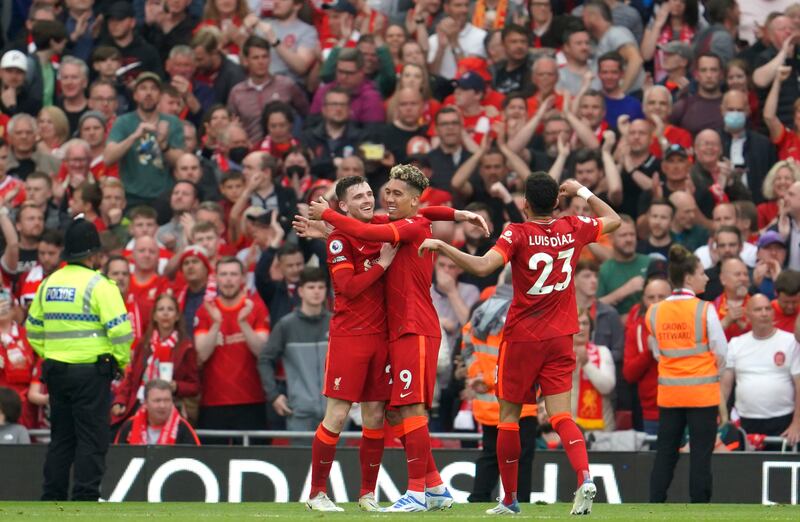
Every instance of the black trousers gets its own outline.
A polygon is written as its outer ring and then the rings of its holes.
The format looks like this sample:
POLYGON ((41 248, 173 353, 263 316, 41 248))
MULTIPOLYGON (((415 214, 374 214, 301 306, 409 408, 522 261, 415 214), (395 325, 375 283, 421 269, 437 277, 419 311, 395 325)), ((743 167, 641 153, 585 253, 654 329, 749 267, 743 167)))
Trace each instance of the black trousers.
MULTIPOLYGON (((499 476, 496 449, 498 430, 496 426, 483 426, 483 448, 476 462, 475 476, 472 493, 468 496, 468 502, 491 502, 496 499, 491 495, 498 485, 499 476)), ((530 500, 532 477, 532 465, 535 451, 538 421, 535 417, 522 417, 519 422, 520 430, 521 453, 519 458, 518 479, 518 501, 527 504, 530 500)))
POLYGON ((51 440, 49 444, 44 467, 44 480, 42 500, 67 500, 71 469, 74 465, 71 499, 77 501, 97 501, 100 496, 100 486, 105 470, 105 459, 110 439, 110 387, 113 371, 110 365, 90 364, 67 364, 46 359, 44 373, 50 396, 50 406, 51 440))
MULTIPOLYGON (((266 411, 267 405, 263 403, 249 404, 218 406, 204 406, 200 407, 198 423, 198 429, 219 430, 267 430, 267 416, 266 411)), ((242 445, 242 439, 229 439, 204 437, 200 439, 204 445, 242 445)), ((270 440, 254 438, 249 441, 253 444, 269 444, 270 440)))
POLYGON ((659 408, 660 413, 656 456, 650 483, 650 502, 659 503, 665 502, 679 456, 679 450, 686 426, 688 425, 690 445, 690 477, 689 481, 690 499, 692 503, 709 503, 711 498, 712 485, 711 460, 716 440, 718 406, 698 408, 659 408))

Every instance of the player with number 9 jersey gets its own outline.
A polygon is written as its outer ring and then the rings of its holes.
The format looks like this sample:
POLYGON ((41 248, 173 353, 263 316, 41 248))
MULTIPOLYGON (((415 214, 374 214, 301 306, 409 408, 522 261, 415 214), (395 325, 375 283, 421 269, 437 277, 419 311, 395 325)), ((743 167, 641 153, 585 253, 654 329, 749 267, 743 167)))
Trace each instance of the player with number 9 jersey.
POLYGON ((504 262, 511 262, 514 296, 506 321, 503 337, 504 341, 541 341, 556 337, 578 333, 576 298, 572 278, 582 247, 596 241, 602 230, 601 222, 594 218, 581 216, 569 216, 541 221, 532 220, 522 223, 512 223, 507 226, 493 248, 503 257, 504 262))

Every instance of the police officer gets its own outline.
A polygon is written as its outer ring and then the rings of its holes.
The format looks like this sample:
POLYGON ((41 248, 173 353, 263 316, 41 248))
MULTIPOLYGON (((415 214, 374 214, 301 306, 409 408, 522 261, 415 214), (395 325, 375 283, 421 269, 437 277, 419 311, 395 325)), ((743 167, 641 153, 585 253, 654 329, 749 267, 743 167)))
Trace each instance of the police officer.
POLYGON ((692 503, 710 502, 712 488, 711 461, 717 433, 717 418, 721 402, 719 376, 727 350, 727 341, 716 311, 711 304, 695 297, 704 291, 708 278, 699 259, 681 245, 673 245, 669 251, 669 277, 674 289, 672 295, 648 308, 646 326, 655 341, 653 352, 658 361, 657 404, 659 408, 659 421, 656 457, 651 475, 650 502, 665 502, 686 427, 689 431, 690 454, 689 487, 692 503))
POLYGON ((51 437, 44 468, 43 500, 67 500, 70 470, 74 463, 72 500, 97 501, 100 495, 100 485, 105 469, 105 459, 110 437, 110 384, 116 373, 128 363, 133 337, 124 302, 114 282, 95 271, 99 264, 100 238, 94 225, 83 219, 77 219, 66 229, 63 256, 68 264, 52 274, 42 282, 30 307, 26 325, 29 342, 43 360, 43 379, 49 388, 51 415, 51 437))

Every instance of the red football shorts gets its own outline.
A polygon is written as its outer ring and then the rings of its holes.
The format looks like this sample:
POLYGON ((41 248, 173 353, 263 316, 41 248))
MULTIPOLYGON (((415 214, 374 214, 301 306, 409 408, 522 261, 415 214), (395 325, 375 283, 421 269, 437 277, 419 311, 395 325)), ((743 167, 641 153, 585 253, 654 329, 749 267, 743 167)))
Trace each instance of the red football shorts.
POLYGON ((434 389, 436 381, 438 356, 441 338, 412 334, 407 334, 389 343, 389 351, 391 366, 392 382, 390 406, 402 406, 423 403, 427 409, 431 408, 434 389))
POLYGON ((559 394, 572 389, 572 375, 576 365, 572 335, 567 335, 536 342, 516 341, 503 341, 500 346, 497 381, 497 396, 501 399, 518 404, 536 404, 536 385, 538 384, 543 396, 559 394))
POLYGON ((387 334, 374 334, 355 336, 340 336, 330 337, 327 353, 323 396, 353 402, 388 401, 391 389, 388 368, 389 363, 387 334))

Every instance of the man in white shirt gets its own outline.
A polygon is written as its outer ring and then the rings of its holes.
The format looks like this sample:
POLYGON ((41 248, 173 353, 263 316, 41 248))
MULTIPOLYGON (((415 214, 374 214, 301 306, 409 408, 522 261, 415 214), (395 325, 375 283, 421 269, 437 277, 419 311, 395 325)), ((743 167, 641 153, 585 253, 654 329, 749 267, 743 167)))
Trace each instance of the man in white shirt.
MULTIPOLYGON (((723 226, 736 226, 738 217, 737 208, 731 203, 720 203, 714 207, 712 214, 713 226, 715 232, 723 226)), ((715 266, 724 257, 717 252, 712 252, 710 245, 703 245, 695 250, 694 254, 699 258, 705 269, 709 269, 715 266)), ((750 268, 755 268, 758 248, 754 245, 748 242, 742 242, 739 256, 744 263, 750 268)), ((714 241, 713 238, 710 243, 714 241)))
POLYGON ((484 42, 487 33, 482 29, 476 27, 468 21, 469 5, 469 0, 445 0, 444 11, 447 15, 437 26, 435 34, 429 36, 428 62, 432 73, 437 74, 447 79, 454 79, 457 72, 457 61, 465 57, 472 56, 486 57, 484 42))
POLYGON ((792 334, 778 329, 774 325, 774 310, 768 298, 760 293, 749 298, 746 310, 747 317, 752 326, 752 331, 731 340, 726 359, 726 368, 722 377, 721 390, 726 403, 735 382, 736 386, 735 407, 741 419, 741 425, 745 432, 784 437, 791 446, 800 441, 800 348, 792 334))

